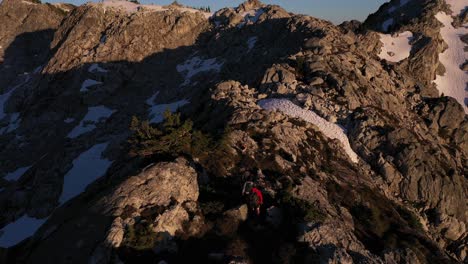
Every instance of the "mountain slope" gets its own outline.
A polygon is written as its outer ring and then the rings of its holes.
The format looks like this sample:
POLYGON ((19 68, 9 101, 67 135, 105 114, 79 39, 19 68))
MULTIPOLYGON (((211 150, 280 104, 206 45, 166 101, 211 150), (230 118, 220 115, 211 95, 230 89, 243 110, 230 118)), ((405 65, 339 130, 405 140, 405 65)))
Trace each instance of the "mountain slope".
POLYGON ((401 62, 400 67, 404 70, 412 73, 413 77, 422 84, 423 94, 429 96, 437 96, 441 94, 455 98, 464 108, 466 114, 468 110, 466 86, 468 79, 468 74, 464 66, 468 60, 468 54, 465 47, 468 43, 462 41, 468 34, 466 16, 466 3, 462 1, 447 0, 429 1, 401 1, 395 0, 384 5, 374 14, 370 15, 364 25, 370 28, 392 34, 408 31, 415 35, 411 40, 412 49, 408 60, 401 62))
POLYGON ((27 23, 12 16, 2 16, 6 24, 16 25, 9 35, 0 71, 10 71, 11 79, 0 79, 0 105, 4 111, 0 121, 0 210, 0 259, 6 263, 50 263, 179 262, 187 261, 257 263, 269 262, 382 263, 454 263, 466 261, 468 232, 467 188, 468 122, 462 106, 452 97, 439 97, 434 81, 438 68, 438 55, 444 50, 443 37, 434 15, 449 8, 443 1, 394 1, 384 6, 363 25, 347 23, 340 26, 312 17, 289 13, 280 7, 250 0, 237 7, 219 10, 211 16, 188 7, 144 5, 115 1, 85 4, 50 22, 51 6, 9 0, 0 3, 0 14, 32 9, 31 19, 51 32, 41 45, 41 56, 34 63, 7 67, 6 57, 16 58, 23 47, 11 45, 28 34, 27 23), (390 62, 382 58, 382 33, 405 32, 412 32, 411 52, 400 61, 390 62), (251 216, 241 196, 242 184, 252 178, 266 196, 260 219, 251 216), (382 32, 381 24, 391 17, 385 12, 398 5, 391 15, 395 22, 382 32), (34 223, 29 233, 14 237, 17 230, 34 223), (133 116, 149 121, 153 128, 138 122, 133 116), (180 117, 163 114, 168 110, 181 113, 180 117), (45 66, 37 71, 29 70, 40 65, 45 66))

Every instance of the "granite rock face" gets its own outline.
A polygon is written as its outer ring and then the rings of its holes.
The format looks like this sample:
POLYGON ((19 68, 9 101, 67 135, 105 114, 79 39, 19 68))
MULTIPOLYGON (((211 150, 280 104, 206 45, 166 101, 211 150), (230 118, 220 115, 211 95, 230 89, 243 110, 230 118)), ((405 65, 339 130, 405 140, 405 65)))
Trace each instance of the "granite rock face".
POLYGON ((54 36, 54 32, 59 26, 66 13, 62 10, 52 5, 47 5, 37 4, 27 1, 12 0, 2 1, 2 6, 0 9, 0 63, 2 63, 0 70, 0 81, 3 85, 0 89, 2 93, 7 92, 6 88, 16 80, 18 75, 39 70, 46 61, 48 54, 50 43, 54 36))
MULTIPOLYGON (((250 0, 235 8, 224 8, 211 15, 189 7, 144 5, 112 0, 78 6, 38 4, 27 1, 3 0, 0 9, 0 161, 0 262, 9 263, 132 263, 228 262, 236 263, 462 263, 467 261, 468 223, 467 192, 468 120, 462 106, 455 99, 439 95, 433 80, 442 70, 437 57, 445 48, 434 13, 449 10, 444 0, 411 1, 397 8, 403 1, 391 1, 362 23, 351 21, 338 26, 317 18, 289 13, 280 7, 250 0), (194 130, 206 134, 213 146, 202 155, 192 150, 175 155, 157 154, 140 157, 129 155, 132 117, 137 117, 160 129, 167 109, 180 112, 182 120, 190 120, 194 130), (399 33, 407 30, 414 34, 410 56, 395 64, 379 58, 381 33, 399 33), (241 193, 245 181, 252 181, 263 192, 264 202, 260 216, 251 211, 241 193), (25 218, 45 221, 29 234, 11 245, 2 240, 25 218), (302 111, 263 109, 260 102, 271 99, 286 100, 302 111), (339 128, 358 159, 351 159, 345 145, 329 132, 339 128), (383 31, 382 22, 394 18, 392 26, 383 31)), ((466 12, 454 22, 464 24, 466 12)))

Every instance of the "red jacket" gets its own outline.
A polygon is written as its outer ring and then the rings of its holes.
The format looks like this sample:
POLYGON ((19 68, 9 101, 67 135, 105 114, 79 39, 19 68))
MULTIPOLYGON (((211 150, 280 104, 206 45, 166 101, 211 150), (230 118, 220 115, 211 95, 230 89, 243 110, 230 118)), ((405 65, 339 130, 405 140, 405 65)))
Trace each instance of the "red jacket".
POLYGON ((262 204, 263 204, 263 196, 260 190, 254 187, 253 189, 252 187, 252 192, 256 194, 259 199, 259 203, 262 204))

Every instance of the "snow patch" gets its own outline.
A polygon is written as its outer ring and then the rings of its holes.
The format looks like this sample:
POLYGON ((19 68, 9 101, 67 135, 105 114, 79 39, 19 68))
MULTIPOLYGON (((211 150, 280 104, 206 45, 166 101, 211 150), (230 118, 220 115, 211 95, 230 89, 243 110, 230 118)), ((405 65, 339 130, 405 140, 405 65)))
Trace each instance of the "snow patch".
POLYGON ((411 47, 410 42, 413 37, 413 33, 409 31, 405 31, 405 32, 398 34, 395 36, 388 34, 380 34, 380 40, 383 44, 381 52, 378 56, 382 59, 392 62, 398 62, 409 57, 412 46, 411 47))
POLYGON ((41 72, 43 68, 42 64, 41 66, 36 67, 33 71, 33 74, 36 74, 41 72))
POLYGON ((390 18, 383 22, 382 26, 382 30, 385 32, 388 32, 390 25, 391 27, 394 23, 394 19, 392 18, 390 18))
POLYGON ((206 12, 196 9, 185 7, 177 7, 176 9, 182 12, 197 13, 202 13, 205 18, 208 19, 215 13, 206 12))
POLYGON ((81 193, 85 191, 86 187, 97 179, 104 175, 110 166, 112 162, 102 157, 102 154, 110 143, 103 143, 101 144, 97 144, 86 151, 80 154, 80 156, 73 160, 73 166, 64 177, 64 183, 62 193, 59 200, 60 204, 63 204, 81 193))
POLYGON ((104 35, 100 38, 100 43, 103 44, 107 41, 107 37, 108 36, 104 35))
POLYGON ((18 168, 18 169, 14 171, 7 174, 4 178, 5 180, 12 181, 16 181, 20 179, 20 177, 32 166, 28 166, 26 167, 18 168))
POLYGON ((190 84, 191 78, 200 73, 210 71, 219 72, 224 63, 222 62, 217 62, 216 58, 206 59, 201 59, 198 55, 187 60, 183 63, 176 66, 178 72, 184 75, 185 81, 180 85, 184 86, 190 84))
POLYGON ((0 120, 1 120, 7 115, 4 111, 4 109, 5 105, 13 93, 16 89, 15 87, 8 92, 4 93, 5 94, 0 95, 0 120))
POLYGON ((349 142, 348 138, 343 128, 336 124, 329 122, 316 114, 312 111, 303 109, 293 103, 287 99, 266 99, 262 100, 258 103, 261 108, 268 110, 278 110, 289 116, 296 118, 300 118, 307 122, 311 123, 318 127, 321 132, 326 136, 331 139, 336 139, 340 141, 345 151, 352 161, 355 163, 359 162, 358 156, 352 149, 349 142))
POLYGON ((4 134, 9 133, 17 129, 18 128, 20 123, 21 123, 21 119, 19 118, 20 114, 21 113, 13 113, 9 115, 9 121, 8 126, 4 127, 0 129, 0 134, 4 134))
POLYGON ((100 67, 99 65, 95 63, 96 64, 93 64, 89 67, 88 72, 92 72, 90 73, 95 72, 104 73, 108 72, 108 71, 100 67))
POLYGON ((463 10, 468 7, 468 2, 465 0, 445 0, 448 5, 450 5, 450 7, 453 13, 453 14, 451 15, 456 16, 460 15, 463 10))
POLYGON ((248 51, 246 52, 249 52, 254 48, 257 41, 258 41, 258 37, 255 36, 250 38, 247 41, 248 51))
POLYGON ((73 118, 67 118, 63 121, 66 123, 71 123, 75 121, 75 119, 73 118))
POLYGON ((18 128, 21 121, 20 117, 20 113, 12 113, 10 117, 10 123, 6 132, 8 133, 13 131, 17 129, 18 128))
POLYGON ((55 3, 53 4, 52 5, 64 11, 65 12, 69 12, 73 9, 71 8, 65 4, 61 3, 55 3))
POLYGON ((410 1, 408 0, 400 0, 400 4, 396 6, 393 6, 388 9, 388 13, 392 13, 398 9, 398 8, 402 7, 408 3, 410 1))
POLYGON ((241 13, 241 16, 244 18, 243 21, 236 27, 241 28, 248 24, 252 24, 257 22, 260 17, 266 11, 262 8, 257 8, 259 9, 252 9, 241 13))
POLYGON ((144 9, 146 10, 157 11, 163 11, 168 10, 168 9, 158 5, 142 5, 133 3, 129 1, 110 0, 106 0, 102 2, 102 6, 106 9, 115 9, 119 10, 124 11, 131 14, 144 9))
POLYGON ((204 17, 207 19, 211 18, 214 14, 214 12, 208 13, 210 12, 203 12, 204 17))
POLYGON ((160 92, 156 92, 153 96, 146 101, 147 104, 150 105, 149 112, 150 123, 159 123, 163 121, 164 119, 164 112, 167 110, 174 112, 178 110, 181 107, 189 103, 189 101, 185 100, 185 99, 171 103, 167 104, 160 104, 158 105, 154 103, 155 98, 156 98, 159 93, 160 92))
POLYGON ((467 105, 468 101, 468 73, 462 70, 460 67, 464 62, 468 60, 468 53, 464 49, 466 45, 461 39, 461 36, 468 34, 468 26, 457 28, 452 27, 453 18, 449 15, 443 12, 439 12, 436 17, 444 26, 441 28, 440 33, 445 42, 447 43, 448 47, 444 52, 439 54, 439 61, 445 66, 445 73, 443 76, 437 75, 435 82, 440 93, 454 98, 464 107, 465 113, 468 113, 468 109, 467 105))
POLYGON ((102 84, 102 82, 99 82, 95 80, 89 79, 88 79, 83 82, 81 87, 80 92, 88 92, 89 90, 88 88, 92 86, 102 84))
MULTIPOLYGON (((113 9, 123 11, 130 14, 137 12, 160 12, 169 10, 170 9, 159 5, 149 4, 145 5, 141 4, 136 4, 129 1, 109 0, 105 0, 102 2, 102 6, 107 12, 107 9, 113 9)), ((203 12, 199 10, 191 8, 185 7, 171 7, 171 9, 175 9, 183 13, 185 12, 196 13, 202 13, 203 16, 208 19, 212 16, 212 13, 207 12, 203 12)))
POLYGON ((32 218, 26 215, 25 215, 13 222, 7 225, 2 229, 0 231, 0 247, 7 248, 11 247, 19 243, 25 239, 31 236, 46 222, 47 218, 41 219, 32 218))
POLYGON ((89 107, 88 112, 85 117, 81 120, 80 124, 73 129, 68 135, 67 137, 71 138, 75 138, 83 134, 91 131, 95 129, 97 124, 104 121, 112 115, 115 111, 108 108, 104 106, 98 106, 94 107, 89 107))
POLYGON ((30 1, 26 1, 22 0, 21 2, 25 4, 31 5, 35 5, 37 4, 30 1))
MULTIPOLYGON (((24 80, 12 88, 7 92, 3 94, 0 95, 0 121, 7 116, 7 115, 4 110, 5 105, 16 89, 27 83, 30 79, 30 75, 26 73, 22 74, 24 75, 19 75, 25 77, 24 80)), ((16 112, 13 116, 15 118, 11 118, 11 115, 10 118, 10 122, 13 120, 17 121, 19 114, 15 116, 16 112)))
POLYGON ((155 104, 154 102, 158 95, 159 95, 159 91, 157 91, 157 92, 150 97, 150 98, 145 101, 146 104, 152 106, 156 105, 155 104))

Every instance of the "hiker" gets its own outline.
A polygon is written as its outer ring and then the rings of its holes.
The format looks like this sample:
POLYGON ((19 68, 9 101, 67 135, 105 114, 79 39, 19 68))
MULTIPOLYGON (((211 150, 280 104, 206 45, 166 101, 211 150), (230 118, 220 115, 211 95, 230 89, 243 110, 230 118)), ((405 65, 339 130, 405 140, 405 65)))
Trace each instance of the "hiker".
POLYGON ((260 214, 260 208, 263 203, 263 197, 262 193, 258 188, 254 187, 254 186, 253 182, 249 181, 247 181, 244 185, 242 193, 243 195, 246 199, 248 203, 249 209, 255 213, 258 217, 260 214))
POLYGON ((244 184, 242 192, 242 196, 246 197, 247 196, 251 193, 252 188, 254 187, 254 183, 251 181, 246 181, 244 184))
POLYGON ((250 206, 252 209, 257 215, 258 217, 260 214, 260 208, 263 203, 263 196, 260 190, 254 187, 253 189, 252 187, 252 192, 250 200, 250 206))

